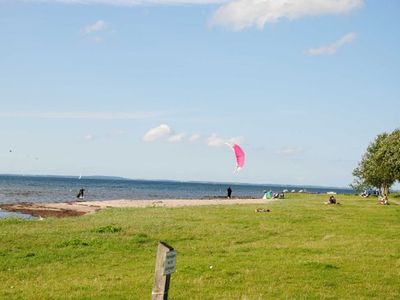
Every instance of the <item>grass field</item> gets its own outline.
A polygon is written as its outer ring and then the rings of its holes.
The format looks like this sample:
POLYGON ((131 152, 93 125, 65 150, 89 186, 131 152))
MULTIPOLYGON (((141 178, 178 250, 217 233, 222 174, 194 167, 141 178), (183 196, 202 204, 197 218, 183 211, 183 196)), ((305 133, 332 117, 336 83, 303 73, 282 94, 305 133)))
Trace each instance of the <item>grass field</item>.
POLYGON ((172 275, 170 299, 273 299, 277 298, 314 299, 326 298, 339 299, 400 299, 400 205, 393 204, 388 206, 377 205, 376 198, 363 199, 355 196, 337 196, 340 205, 324 205, 327 195, 306 195, 294 194, 283 200, 263 205, 242 205, 174 208, 107 209, 92 215, 72 218, 28 221, 12 219, 0 219, 0 299, 150 299, 157 243, 160 239, 173 246, 178 252, 177 271, 172 275), (269 208, 271 212, 255 213, 257 207, 269 208))

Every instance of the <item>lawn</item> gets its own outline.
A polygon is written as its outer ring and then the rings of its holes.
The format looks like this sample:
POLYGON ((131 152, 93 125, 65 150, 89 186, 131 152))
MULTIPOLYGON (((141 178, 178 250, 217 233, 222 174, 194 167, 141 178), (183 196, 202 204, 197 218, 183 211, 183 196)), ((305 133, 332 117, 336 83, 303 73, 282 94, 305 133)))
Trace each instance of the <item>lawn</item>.
POLYGON ((400 205, 394 204, 388 206, 378 205, 375 197, 365 199, 355 196, 338 195, 339 205, 324 205, 327 195, 312 195, 290 194, 286 199, 263 205, 245 205, 169 208, 109 209, 88 216, 60 219, 30 220, 0 219, 0 299, 151 299, 151 293, 157 244, 159 240, 165 241, 178 251, 177 270, 172 276, 169 299, 272 299, 276 298, 317 299, 323 298, 344 299, 400 299, 400 205), (254 212, 257 207, 269 208, 270 212, 254 212))

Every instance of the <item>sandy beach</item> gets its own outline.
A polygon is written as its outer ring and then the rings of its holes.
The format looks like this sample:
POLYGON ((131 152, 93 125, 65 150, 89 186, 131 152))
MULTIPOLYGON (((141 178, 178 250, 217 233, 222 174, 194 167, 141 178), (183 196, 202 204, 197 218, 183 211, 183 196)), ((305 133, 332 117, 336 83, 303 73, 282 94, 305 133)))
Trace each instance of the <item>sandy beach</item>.
POLYGON ((24 213, 35 216, 48 217, 66 217, 79 216, 95 212, 102 209, 111 208, 125 208, 166 207, 200 206, 209 205, 227 205, 250 204, 264 204, 276 200, 276 199, 232 199, 170 199, 148 200, 129 200, 125 199, 115 200, 91 201, 54 203, 29 203, 7 204, 0 205, 0 209, 8 211, 24 213))

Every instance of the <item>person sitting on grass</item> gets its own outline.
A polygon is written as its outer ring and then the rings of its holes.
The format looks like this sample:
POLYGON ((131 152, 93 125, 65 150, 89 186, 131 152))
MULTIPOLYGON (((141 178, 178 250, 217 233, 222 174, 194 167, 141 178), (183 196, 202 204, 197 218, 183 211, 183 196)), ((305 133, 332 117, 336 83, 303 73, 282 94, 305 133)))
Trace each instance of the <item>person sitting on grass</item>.
POLYGON ((382 197, 382 199, 381 197, 379 203, 383 205, 389 205, 388 199, 386 197, 382 197))
POLYGON ((360 194, 361 197, 366 198, 370 196, 370 193, 369 192, 365 190, 364 192, 360 194))
POLYGON ((341 204, 335 200, 337 199, 332 195, 331 195, 328 200, 329 201, 324 203, 327 204, 341 204))

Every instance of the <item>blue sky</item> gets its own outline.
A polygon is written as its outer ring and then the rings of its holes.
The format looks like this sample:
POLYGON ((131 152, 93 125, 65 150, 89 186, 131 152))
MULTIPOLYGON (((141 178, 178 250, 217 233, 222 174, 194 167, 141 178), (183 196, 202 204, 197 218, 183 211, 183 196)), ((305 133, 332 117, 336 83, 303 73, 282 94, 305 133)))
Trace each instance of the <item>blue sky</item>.
POLYGON ((309 185, 346 186, 352 181, 351 173, 367 147, 377 134, 399 128, 400 88, 400 34, 400 1, 326 0, 237 0, 225 1, 182 0, 178 1, 92 0, 24 0, 0 0, 0 172, 22 174, 113 175, 133 178, 220 181, 309 185), (239 142, 246 152, 246 167, 238 174, 234 174, 233 153, 223 142, 239 142))

